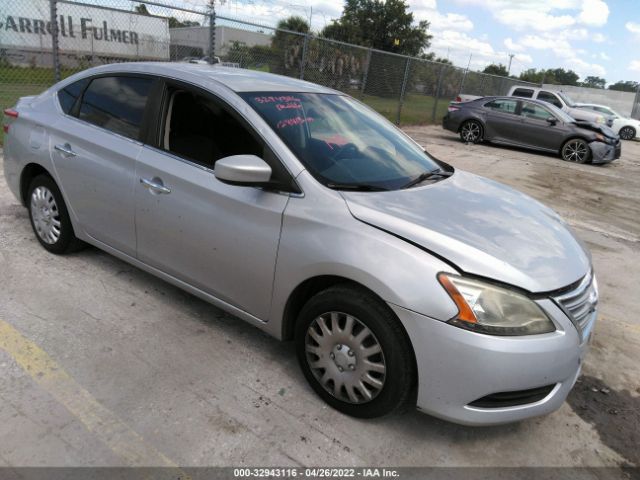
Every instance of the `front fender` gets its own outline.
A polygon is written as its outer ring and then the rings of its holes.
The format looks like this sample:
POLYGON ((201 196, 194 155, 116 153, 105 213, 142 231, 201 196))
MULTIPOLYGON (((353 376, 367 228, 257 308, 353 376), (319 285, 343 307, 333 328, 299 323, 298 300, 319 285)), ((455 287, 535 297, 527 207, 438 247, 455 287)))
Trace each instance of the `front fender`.
POLYGON ((276 337, 280 337, 285 307, 292 292, 307 279, 323 275, 339 276, 361 284, 376 294, 384 301, 445 321, 457 314, 457 308, 438 282, 436 276, 441 271, 457 273, 453 267, 408 242, 362 222, 352 216, 340 194, 322 187, 305 171, 298 179, 306 195, 304 198, 291 198, 285 211, 274 281, 274 292, 267 330, 276 337))

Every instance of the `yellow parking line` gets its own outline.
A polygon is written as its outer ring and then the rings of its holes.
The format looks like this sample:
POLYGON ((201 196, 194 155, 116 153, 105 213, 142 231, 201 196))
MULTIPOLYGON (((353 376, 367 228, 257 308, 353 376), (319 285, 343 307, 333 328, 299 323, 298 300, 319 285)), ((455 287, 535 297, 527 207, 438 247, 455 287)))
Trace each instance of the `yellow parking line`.
MULTIPOLYGON (((35 381, 49 393, 117 455, 126 461, 129 466, 157 466, 178 468, 175 463, 146 443, 142 437, 123 422, 116 415, 101 404, 86 390, 82 387, 68 374, 40 347, 25 337, 12 326, 0 319, 0 348, 7 352, 35 381)), ((188 478, 183 474, 178 473, 178 478, 188 478)))

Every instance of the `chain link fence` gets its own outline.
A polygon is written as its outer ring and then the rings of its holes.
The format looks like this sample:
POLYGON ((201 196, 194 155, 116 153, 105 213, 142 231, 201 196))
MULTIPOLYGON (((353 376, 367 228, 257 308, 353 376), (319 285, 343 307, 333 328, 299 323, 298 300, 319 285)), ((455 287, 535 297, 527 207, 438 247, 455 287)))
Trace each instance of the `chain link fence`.
POLYGON ((347 93, 361 100, 397 124, 422 124, 439 122, 446 111, 448 103, 460 93, 485 96, 506 94, 511 85, 525 83, 514 79, 483 74, 450 65, 390 53, 337 41, 218 16, 214 12, 166 5, 154 1, 112 0, 0 0, 0 107, 4 109, 15 104, 19 97, 39 93, 60 79, 90 67, 108 63, 132 61, 188 61, 202 63, 221 63, 228 66, 269 72, 307 80, 347 93))

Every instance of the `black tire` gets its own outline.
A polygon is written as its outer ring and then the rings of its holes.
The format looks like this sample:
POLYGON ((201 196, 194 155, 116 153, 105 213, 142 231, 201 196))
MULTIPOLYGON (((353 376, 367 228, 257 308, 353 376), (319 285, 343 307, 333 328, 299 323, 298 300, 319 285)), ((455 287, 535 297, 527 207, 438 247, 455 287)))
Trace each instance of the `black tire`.
MULTIPOLYGON (((329 288, 317 294, 308 301, 302 309, 296 322, 295 341, 298 360, 305 377, 318 395, 332 407, 348 415, 361 418, 373 418, 389 414, 406 405, 411 397, 416 381, 416 370, 414 356, 410 341, 399 320, 386 304, 364 289, 346 284, 341 284, 329 288), (320 330, 317 321, 320 316, 331 315, 331 312, 345 314, 340 329, 331 329, 344 335, 347 330, 346 315, 353 316, 358 325, 364 325, 364 329, 352 330, 351 340, 355 340, 366 328, 374 335, 362 337, 370 343, 360 345, 353 341, 351 346, 337 344, 329 355, 322 355, 330 370, 310 367, 311 357, 319 361, 321 357, 307 352, 308 342, 315 342, 309 333, 310 327, 314 325, 316 335, 320 330), (362 393, 354 403, 335 395, 347 396, 347 389, 343 386, 337 395, 335 385, 330 379, 326 390, 317 376, 318 372, 337 375, 345 379, 345 385, 364 381, 366 389, 377 390, 368 384, 367 375, 374 375, 382 384, 372 399, 367 399, 362 393), (331 357, 331 353, 338 347, 348 349, 350 358, 342 354, 342 359, 355 359, 358 364, 351 373, 346 367, 344 373, 338 373, 338 356, 331 357), (379 362, 375 365, 385 364, 386 370, 382 373, 364 372, 369 368, 370 362, 379 362), (363 352, 372 345, 381 347, 381 353, 367 356, 363 352), (332 394, 327 389, 334 389, 332 394), (351 349, 356 352, 353 356, 351 349)), ((360 387, 351 388, 351 393, 360 392, 360 387)), ((327 334, 328 344, 332 344, 332 338, 327 334)))
POLYGON ((561 156, 563 160, 570 162, 583 164, 591 162, 591 150, 588 144, 584 139, 578 138, 573 138, 566 141, 561 148, 561 156))
POLYGON ((31 225, 37 240, 48 251, 55 254, 64 254, 73 252, 82 248, 85 244, 75 236, 68 212, 61 193, 54 180, 49 176, 44 173, 35 177, 31 182, 28 189, 27 199, 27 204, 31 225), (34 199, 34 192, 38 189, 38 193, 49 192, 54 202, 54 208, 50 208, 51 216, 50 221, 55 221, 60 225, 56 228, 59 232, 55 238, 51 237, 46 240, 39 230, 40 221, 36 219, 39 214, 36 210, 38 208, 34 199))
POLYGON ((636 135, 636 131, 634 127, 629 126, 625 126, 620 129, 619 134, 620 138, 624 140, 632 140, 634 139, 636 135))
POLYGON ((484 133, 483 127, 481 123, 475 120, 466 120, 460 127, 459 134, 462 141, 466 143, 472 143, 476 144, 482 142, 484 133))

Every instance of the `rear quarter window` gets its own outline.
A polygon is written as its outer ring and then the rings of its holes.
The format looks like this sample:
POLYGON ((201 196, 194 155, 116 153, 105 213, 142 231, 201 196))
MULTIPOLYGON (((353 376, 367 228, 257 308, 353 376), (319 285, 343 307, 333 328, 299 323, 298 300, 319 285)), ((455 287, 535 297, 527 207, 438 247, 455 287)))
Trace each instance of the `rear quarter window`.
POLYGON ((81 94, 88 82, 88 79, 83 79, 69 85, 58 91, 58 99, 61 107, 65 114, 72 114, 75 105, 81 94))

